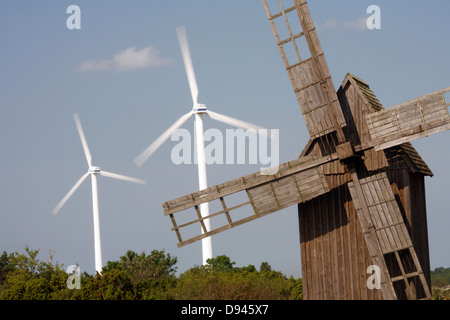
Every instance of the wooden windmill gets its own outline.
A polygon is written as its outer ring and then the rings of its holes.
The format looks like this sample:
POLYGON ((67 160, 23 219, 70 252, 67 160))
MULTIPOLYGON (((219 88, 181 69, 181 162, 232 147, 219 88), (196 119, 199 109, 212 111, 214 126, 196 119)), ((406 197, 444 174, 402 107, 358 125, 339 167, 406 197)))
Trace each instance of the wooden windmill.
POLYGON ((180 247, 259 218, 293 205, 298 205, 302 269, 305 299, 409 299, 430 298, 429 258, 425 203, 424 176, 433 175, 409 141, 450 129, 450 119, 444 94, 448 88, 385 110, 364 81, 348 73, 337 94, 305 0, 294 0, 289 8, 283 7, 283 2, 279 0, 279 11, 272 13, 266 0, 262 0, 279 49, 311 138, 299 158, 281 165, 275 174, 259 172, 163 203, 164 213, 171 218, 180 247), (198 207, 205 202, 217 204, 218 210, 203 218, 198 207), (380 288, 368 285, 369 270, 380 270, 380 288), (184 239, 181 233, 200 223, 204 233, 184 239), (289 20, 293 14, 300 20, 302 30, 292 30, 289 20), (290 35, 285 39, 280 38, 277 26, 286 25, 290 35), (203 222, 211 218, 214 229, 208 231, 203 222), (286 52, 290 49, 295 53, 295 61, 290 61, 286 52), (242 208, 247 208, 246 215, 242 216, 242 208))

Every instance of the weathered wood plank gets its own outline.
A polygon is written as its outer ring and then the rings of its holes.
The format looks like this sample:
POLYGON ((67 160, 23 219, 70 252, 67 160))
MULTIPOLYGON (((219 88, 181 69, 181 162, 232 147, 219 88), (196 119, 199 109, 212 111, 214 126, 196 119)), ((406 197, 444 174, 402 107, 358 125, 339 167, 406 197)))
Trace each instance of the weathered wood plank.
POLYGON ((439 108, 438 110, 434 110, 434 112, 429 112, 426 114, 418 112, 414 113, 411 113, 408 117, 398 118, 394 116, 388 119, 369 126, 372 133, 374 137, 381 138, 395 132, 400 131, 406 131, 411 130, 420 125, 425 126, 431 127, 438 126, 447 121, 448 112, 446 108, 439 108))
POLYGON ((394 135, 378 140, 375 144, 375 150, 378 151, 382 150, 398 145, 431 135, 445 131, 450 130, 450 123, 445 124, 438 127, 425 127, 420 126, 410 132, 400 132, 394 135))
POLYGON ((368 114, 366 117, 370 134, 376 151, 382 150, 396 145, 450 129, 450 116, 447 108, 449 104, 445 99, 444 93, 450 92, 450 87, 427 95, 372 114, 368 114))
POLYGON ((277 211, 291 205, 297 204, 311 199, 327 192, 328 186, 324 177, 318 170, 310 169, 305 172, 301 172, 297 174, 257 187, 248 190, 249 197, 255 210, 259 214, 274 210, 277 211), (298 187, 300 184, 301 188, 298 187))

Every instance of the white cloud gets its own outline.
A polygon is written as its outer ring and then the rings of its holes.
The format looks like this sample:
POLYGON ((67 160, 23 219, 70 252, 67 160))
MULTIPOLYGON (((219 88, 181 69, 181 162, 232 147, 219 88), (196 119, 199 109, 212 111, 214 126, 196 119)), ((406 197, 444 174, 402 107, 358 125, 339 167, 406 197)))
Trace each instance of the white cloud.
POLYGON ((103 70, 107 70, 111 68, 111 61, 107 60, 100 61, 94 60, 90 60, 84 62, 78 66, 78 71, 81 72, 94 71, 103 70))
POLYGON ((348 21, 344 22, 339 22, 335 19, 334 18, 326 21, 321 27, 322 29, 331 30, 344 28, 346 29, 367 30, 367 17, 362 17, 355 20, 348 21))
POLYGON ((114 55, 112 59, 102 60, 91 60, 81 63, 78 67, 78 71, 81 72, 108 70, 124 71, 154 67, 160 67, 168 65, 173 61, 169 58, 161 58, 159 52, 156 48, 149 46, 137 51, 135 46, 128 48, 114 55))
POLYGON ((350 29, 366 30, 367 28, 367 17, 362 17, 356 20, 350 21, 344 23, 344 27, 350 29))
POLYGON ((172 61, 168 58, 161 58, 159 55, 159 51, 153 47, 149 46, 139 51, 134 47, 129 48, 117 54, 113 58, 113 64, 116 69, 121 71, 125 70, 142 69, 140 68, 156 67, 165 66, 172 61))
POLYGON ((335 29, 338 25, 337 21, 335 19, 331 19, 327 21, 326 21, 323 27, 327 29, 335 29))

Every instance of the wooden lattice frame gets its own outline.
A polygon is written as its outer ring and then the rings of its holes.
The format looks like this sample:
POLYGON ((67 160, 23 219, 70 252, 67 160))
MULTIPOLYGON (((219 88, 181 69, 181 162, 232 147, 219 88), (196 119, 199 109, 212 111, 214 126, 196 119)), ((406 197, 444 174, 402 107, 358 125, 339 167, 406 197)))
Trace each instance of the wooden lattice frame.
POLYGON ((308 201, 329 191, 328 185, 322 171, 321 165, 337 158, 336 154, 318 159, 312 156, 303 157, 293 161, 280 165, 276 174, 267 175, 263 172, 259 172, 243 177, 163 203, 164 214, 169 216, 173 224, 172 230, 176 232, 180 247, 243 224, 296 204, 308 201), (203 233, 184 241, 180 230, 195 223, 200 223, 203 233), (202 217, 200 210, 200 204, 219 200, 223 209, 202 217), (227 224, 207 231, 203 221, 221 215, 225 215, 227 224), (179 225, 176 221, 174 214, 182 214, 193 207, 197 214, 195 219, 179 225), (238 193, 246 193, 247 200, 229 208, 226 203, 226 197, 238 193), (233 211, 244 206, 249 206, 248 212, 254 212, 246 217, 235 221, 231 215, 233 211))

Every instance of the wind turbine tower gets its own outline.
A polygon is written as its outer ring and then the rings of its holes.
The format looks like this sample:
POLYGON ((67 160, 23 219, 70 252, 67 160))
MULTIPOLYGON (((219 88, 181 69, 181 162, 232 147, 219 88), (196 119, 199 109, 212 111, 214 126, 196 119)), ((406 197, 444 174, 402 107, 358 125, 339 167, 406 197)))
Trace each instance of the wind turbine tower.
POLYGON ((102 256, 101 245, 100 226, 99 209, 97 176, 100 175, 107 177, 141 184, 145 184, 145 180, 138 179, 101 170, 100 167, 92 165, 92 157, 88 147, 78 114, 74 113, 74 118, 81 141, 88 165, 88 170, 75 184, 70 190, 56 206, 52 212, 56 215, 75 192, 86 179, 86 178, 91 175, 92 189, 93 218, 94 230, 95 265, 95 271, 101 274, 102 268, 102 256))

